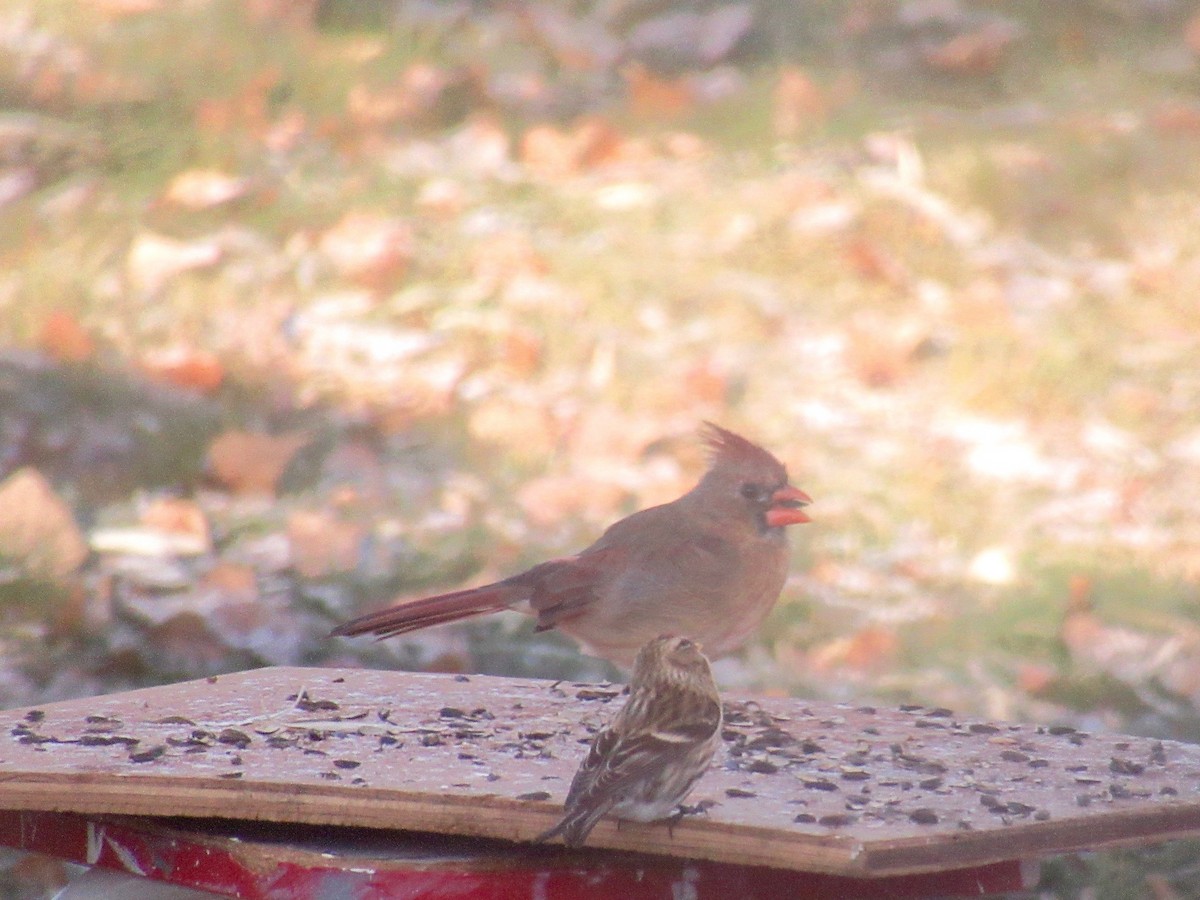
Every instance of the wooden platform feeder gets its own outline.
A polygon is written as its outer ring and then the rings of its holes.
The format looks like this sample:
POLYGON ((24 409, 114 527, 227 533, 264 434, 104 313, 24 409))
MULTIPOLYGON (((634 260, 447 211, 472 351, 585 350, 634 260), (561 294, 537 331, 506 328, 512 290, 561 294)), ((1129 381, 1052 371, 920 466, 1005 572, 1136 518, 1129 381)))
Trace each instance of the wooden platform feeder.
POLYGON ((0 842, 246 898, 315 896, 334 877, 346 897, 424 896, 474 877, 493 886, 480 896, 530 896, 535 884, 558 884, 561 897, 669 897, 685 882, 693 896, 771 897, 804 883, 808 897, 918 896, 1020 889, 1032 878, 1029 860, 1080 849, 1145 843, 1200 834, 1200 746, 1060 728, 979 721, 923 706, 889 709, 777 699, 727 699, 724 748, 689 800, 708 808, 670 827, 601 821, 582 852, 527 843, 559 818, 565 791, 595 729, 610 719, 620 701, 621 686, 359 670, 275 668, 0 714, 0 842))

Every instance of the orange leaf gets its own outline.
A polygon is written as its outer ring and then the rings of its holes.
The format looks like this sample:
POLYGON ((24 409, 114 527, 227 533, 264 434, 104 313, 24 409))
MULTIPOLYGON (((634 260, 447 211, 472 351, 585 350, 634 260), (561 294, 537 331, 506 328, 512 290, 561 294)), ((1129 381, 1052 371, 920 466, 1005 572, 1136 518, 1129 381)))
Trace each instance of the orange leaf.
POLYGON ((258 432, 228 431, 216 438, 210 446, 208 458, 209 469, 216 481, 239 494, 273 493, 279 480, 297 452, 310 441, 309 434, 291 433, 274 436, 258 432))
POLYGON ((1193 134, 1200 133, 1200 105, 1181 101, 1166 101, 1159 104, 1150 112, 1150 123, 1157 131, 1170 133, 1193 134))
POLYGON ((923 51, 923 59, 931 68, 952 74, 972 76, 991 73, 998 69, 1017 35, 1017 28, 1002 22, 990 22, 970 31, 964 32, 939 45, 923 51))
POLYGON ((536 175, 546 178, 560 178, 624 159, 628 145, 627 140, 606 120, 596 115, 582 120, 569 132, 547 125, 535 126, 526 131, 521 140, 519 151, 521 162, 536 175))
POLYGON ((653 75, 640 63, 632 63, 622 68, 622 74, 626 81, 631 111, 637 116, 652 119, 677 118, 691 111, 695 105, 694 91, 685 79, 665 79, 653 75))
POLYGON ((786 65, 781 71, 773 95, 773 114, 772 119, 775 136, 782 138, 793 138, 810 128, 822 125, 828 113, 828 102, 823 92, 800 67, 786 65))
POLYGON ((1185 26, 1184 33, 1184 41, 1191 52, 1200 56, 1200 13, 1195 13, 1188 21, 1185 26))
POLYGON ((38 333, 37 344, 50 357, 60 362, 78 363, 91 358, 95 352, 95 343, 73 315, 60 309, 49 314, 38 333))
POLYGON ((504 334, 501 349, 501 356, 504 366, 517 378, 528 378, 536 372, 541 364, 544 350, 543 342, 535 333, 522 329, 517 329, 504 334))
POLYGON ((142 510, 139 517, 142 524, 148 528, 181 536, 192 540, 197 547, 209 548, 211 544, 209 526, 206 515, 194 501, 181 498, 161 497, 153 500, 142 510))
POLYGON ((524 277, 543 277, 549 272, 549 265, 543 256, 539 254, 526 234, 522 232, 508 231, 495 234, 485 240, 473 250, 470 264, 473 277, 489 292, 501 289, 516 279, 524 277))
POLYGON ((561 178, 578 173, 579 163, 576 145, 570 136, 559 129, 549 125, 537 125, 527 130, 521 137, 519 148, 520 159, 524 166, 537 176, 549 179, 561 178))
POLYGON ((366 533, 362 525, 343 521, 326 511, 296 511, 288 518, 287 535, 291 546, 293 566, 305 578, 320 578, 352 570, 358 565, 366 533))
POLYGON ((144 292, 153 294, 165 287, 168 283, 186 272, 209 268, 215 265, 221 260, 223 253, 221 246, 214 240, 181 241, 149 232, 143 232, 135 237, 131 244, 126 261, 126 269, 128 277, 133 286, 144 292))
POLYGON ((223 383, 225 372, 220 360, 210 352, 177 345, 146 351, 139 361, 140 368, 154 379, 207 394, 215 392, 223 383))
POLYGON ((16 471, 0 484, 0 556, 14 562, 22 570, 35 577, 61 581, 75 572, 87 557, 88 549, 71 509, 57 494, 47 480, 35 468, 27 467, 16 471))
POLYGON ((845 258, 858 275, 869 280, 882 282, 894 287, 903 286, 907 281, 907 272, 899 261, 877 243, 863 236, 857 236, 846 243, 844 250, 845 258))
POLYGON ((413 255, 413 234, 411 226, 405 220, 371 213, 352 211, 347 213, 332 227, 323 234, 319 243, 319 249, 340 274, 365 287, 377 290, 385 290, 395 285, 406 273, 413 255))

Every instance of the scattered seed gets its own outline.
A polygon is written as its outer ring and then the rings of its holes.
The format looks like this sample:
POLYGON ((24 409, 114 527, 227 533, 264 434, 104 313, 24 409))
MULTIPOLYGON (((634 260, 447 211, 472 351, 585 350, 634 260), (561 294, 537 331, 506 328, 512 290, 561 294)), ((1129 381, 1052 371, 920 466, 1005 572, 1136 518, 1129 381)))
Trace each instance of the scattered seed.
POLYGON ((109 746, 117 744, 123 744, 131 747, 137 745, 140 741, 136 738, 123 736, 100 734, 83 734, 79 739, 78 743, 82 746, 109 746))
POLYGON ((156 745, 143 750, 129 753, 129 759, 131 762, 138 763, 150 762, 164 755, 167 749, 165 745, 156 745))
POLYGON ((359 761, 347 759, 336 759, 332 762, 334 766, 341 769, 353 769, 358 768, 361 764, 359 761))
POLYGON ((726 796, 733 798, 740 798, 744 799, 753 798, 757 796, 755 792, 737 788, 728 788, 725 792, 726 796))
POLYGON ((857 817, 853 815, 844 813, 832 814, 820 817, 816 822, 820 825, 833 828, 844 827, 852 824, 856 821, 857 817))
POLYGON ((517 795, 516 799, 522 801, 545 801, 551 799, 549 792, 543 791, 533 791, 517 795))
POLYGON ((231 745, 241 749, 248 747, 253 740, 245 732, 232 728, 226 728, 217 735, 217 741, 223 744, 231 745))
POLYGON ((178 715, 171 715, 153 722, 150 724, 176 725, 195 726, 196 723, 185 717, 178 715))
POLYGON ((909 814, 909 819, 915 823, 929 825, 938 823, 939 818, 936 812, 929 808, 922 807, 914 810, 909 814))
POLYGON ((1124 775, 1141 775, 1145 770, 1145 766, 1139 763, 1124 758, 1114 757, 1110 761, 1109 770, 1115 774, 1124 775))
POLYGON ((805 787, 811 790, 817 790, 830 792, 839 790, 835 782, 825 779, 811 779, 802 782, 805 787))

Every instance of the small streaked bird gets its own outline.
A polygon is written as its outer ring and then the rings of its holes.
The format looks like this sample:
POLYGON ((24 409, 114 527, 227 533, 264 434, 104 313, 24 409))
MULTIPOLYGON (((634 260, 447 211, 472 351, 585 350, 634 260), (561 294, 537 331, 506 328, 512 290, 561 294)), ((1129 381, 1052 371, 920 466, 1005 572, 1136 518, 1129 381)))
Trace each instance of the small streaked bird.
POLYGON ((722 705, 708 662, 699 644, 687 638, 662 636, 648 642, 637 655, 628 699, 609 726, 596 734, 587 757, 572 780, 565 803, 565 816, 556 826, 538 837, 539 843, 561 835, 566 846, 579 847, 601 817, 610 814, 620 819, 648 822, 670 817, 709 766, 721 739, 722 705))
POLYGON ((714 659, 736 651, 761 625, 778 599, 786 579, 790 556, 785 531, 789 526, 811 521, 804 509, 812 500, 806 493, 790 484, 785 466, 767 450, 726 429, 707 422, 702 433, 712 458, 708 471, 690 491, 675 500, 637 512, 611 525, 592 545, 574 555, 551 560, 498 582, 403 603, 340 625, 331 634, 345 636, 372 634, 381 638, 513 608, 534 615, 538 632, 556 628, 576 640, 589 653, 628 669, 645 642, 661 634, 687 635, 702 642, 714 659))

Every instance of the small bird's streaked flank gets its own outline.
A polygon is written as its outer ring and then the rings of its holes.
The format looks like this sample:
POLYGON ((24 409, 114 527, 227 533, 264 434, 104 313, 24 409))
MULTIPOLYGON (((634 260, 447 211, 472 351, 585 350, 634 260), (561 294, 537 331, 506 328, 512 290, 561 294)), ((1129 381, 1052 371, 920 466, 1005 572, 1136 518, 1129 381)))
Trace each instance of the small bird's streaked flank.
POLYGON ((698 643, 681 637, 659 637, 646 644, 637 655, 628 700, 609 725, 595 736, 588 754, 573 779, 565 803, 565 815, 557 825, 537 838, 540 843, 561 835, 566 846, 580 847, 600 818, 608 813, 620 819, 648 822, 670 817, 708 768, 721 738, 722 704, 709 664, 698 643))

